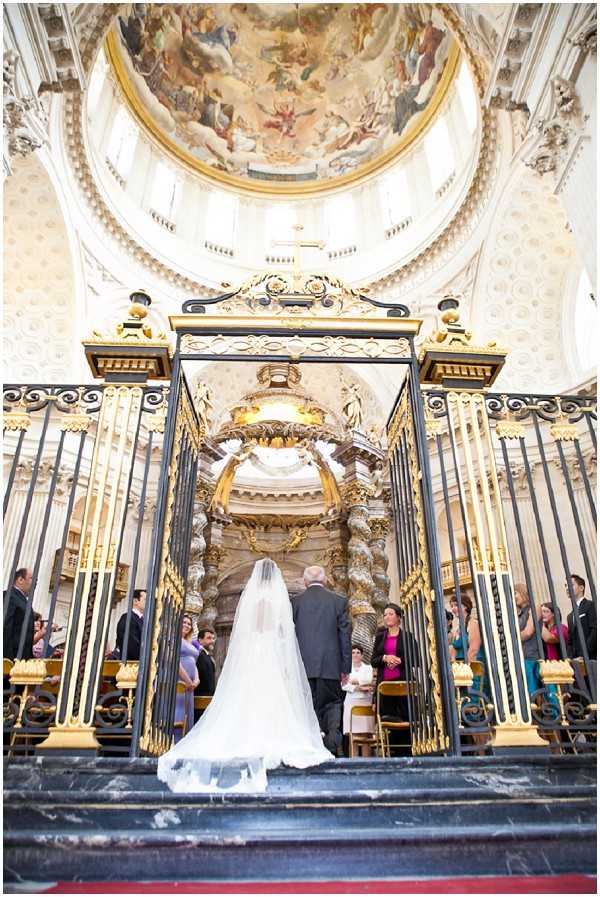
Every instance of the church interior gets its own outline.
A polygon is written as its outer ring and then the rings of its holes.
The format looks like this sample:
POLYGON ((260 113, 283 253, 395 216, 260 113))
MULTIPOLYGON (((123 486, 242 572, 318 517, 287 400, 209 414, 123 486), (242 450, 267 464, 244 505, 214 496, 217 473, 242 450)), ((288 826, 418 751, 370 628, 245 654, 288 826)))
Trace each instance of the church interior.
POLYGON ((3 529, 4 651, 4 886, 6 893, 167 893, 303 893, 416 893, 427 884, 431 893, 511 892, 596 893, 596 369, 598 338, 596 275, 596 5, 587 3, 10 4, 3 5, 4 74, 3 529), (364 700, 345 691, 336 757, 319 767, 271 770, 265 795, 171 795, 156 778, 157 758, 188 733, 210 706, 228 651, 241 595, 258 559, 277 563, 292 601, 302 600, 307 568, 322 567, 328 588, 346 600, 353 646, 370 672, 364 700), (387 675, 374 647, 380 632, 404 639, 402 673, 387 675), (205 654, 211 685, 194 671, 205 654), (388 717, 386 693, 405 702, 388 717), (195 645, 190 679, 182 659, 195 645))

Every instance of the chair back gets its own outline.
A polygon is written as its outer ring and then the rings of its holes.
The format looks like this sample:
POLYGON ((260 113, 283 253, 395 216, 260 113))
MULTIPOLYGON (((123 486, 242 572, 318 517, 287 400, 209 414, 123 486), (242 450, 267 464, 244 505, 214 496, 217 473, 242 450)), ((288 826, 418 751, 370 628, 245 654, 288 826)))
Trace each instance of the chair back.
POLYGON ((377 691, 377 715, 380 716, 380 696, 392 696, 399 697, 408 695, 408 683, 403 680, 401 681, 396 681, 380 682, 377 691))
POLYGON ((11 670, 14 665, 15 661, 7 658, 3 658, 3 676, 8 676, 11 670))
POLYGON ((212 700, 212 696, 194 696, 194 710, 204 710, 208 707, 212 700))
POLYGON ((473 661, 469 664, 474 676, 483 677, 485 670, 483 662, 479 661, 473 661))

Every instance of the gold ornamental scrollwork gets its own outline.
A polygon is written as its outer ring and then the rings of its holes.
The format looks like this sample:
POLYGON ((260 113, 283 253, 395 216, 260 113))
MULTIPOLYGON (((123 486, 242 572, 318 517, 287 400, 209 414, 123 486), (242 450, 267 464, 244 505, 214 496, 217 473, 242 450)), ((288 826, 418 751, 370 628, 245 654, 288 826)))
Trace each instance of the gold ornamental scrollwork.
POLYGON ((550 436, 556 441, 576 441, 578 438, 578 430, 576 426, 568 423, 558 423, 550 426, 550 436))
POLYGON ((372 493, 372 486, 354 480, 349 483, 342 486, 341 491, 341 496, 345 507, 348 508, 355 506, 367 505, 372 493))
POLYGON ((215 488, 215 484, 204 480, 198 480, 195 491, 196 501, 207 508, 212 499, 215 488))
MULTIPOLYGON (((181 351, 183 356, 196 354, 205 355, 282 356, 296 361, 305 356, 319 356, 330 358, 350 359, 354 358, 393 359, 409 358, 411 353, 409 340, 403 337, 395 339, 362 338, 358 336, 353 339, 343 336, 326 336, 322 337, 275 335, 261 335, 233 336, 225 333, 212 336, 198 336, 190 334, 184 334, 181 341, 181 351)), ((320 322, 311 322, 310 326, 316 326, 320 322)))
POLYGON ((378 540, 382 539, 385 540, 390 531, 391 525, 390 519, 385 517, 373 517, 369 519, 369 523, 371 530, 373 540, 378 540))
POLYGON ((205 550, 204 561, 205 565, 212 565, 219 568, 227 554, 226 549, 218 545, 211 545, 205 550))
POLYGON ((525 428, 523 424, 517 421, 507 420, 501 420, 496 424, 495 431, 498 438, 507 440, 520 439, 525 438, 525 428))

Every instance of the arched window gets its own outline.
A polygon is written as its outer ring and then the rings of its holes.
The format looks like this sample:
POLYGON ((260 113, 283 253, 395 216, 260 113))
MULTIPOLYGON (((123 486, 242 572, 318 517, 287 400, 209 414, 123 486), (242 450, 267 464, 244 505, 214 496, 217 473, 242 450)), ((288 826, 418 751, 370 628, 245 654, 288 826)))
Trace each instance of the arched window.
POLYGON ((404 168, 399 168, 389 173, 383 180, 381 186, 383 198, 383 205, 387 212, 387 219, 386 226, 391 227, 401 223, 411 216, 412 205, 407 176, 404 168))
POLYGON ((178 183, 175 171, 169 166, 160 160, 156 166, 154 173, 150 204, 151 210, 169 221, 173 220, 175 204, 176 204, 178 183))
POLYGON ((108 65, 106 59, 103 49, 101 49, 91 75, 87 91, 87 111, 90 118, 96 110, 100 95, 105 82, 106 73, 108 69, 108 65))
POLYGON ((455 157, 446 122, 444 118, 439 118, 425 137, 425 151, 434 192, 438 191, 455 171, 455 157))
POLYGON ((270 206, 267 211, 266 220, 266 228, 267 250, 270 253, 281 251, 287 247, 273 247, 274 241, 291 241, 294 237, 294 233, 293 228, 296 223, 296 212, 293 206, 286 204, 277 203, 270 206))
POLYGON ((325 207, 328 235, 326 249, 332 251, 348 248, 353 245, 356 239, 356 211, 353 197, 348 194, 339 194, 328 199, 325 207))
POLYGON ((206 233, 207 239, 212 243, 225 248, 232 249, 234 245, 235 229, 238 205, 237 196, 223 191, 213 191, 209 196, 206 233))
POLYGON ((576 294, 574 322, 575 348, 578 366, 581 373, 587 372, 596 365, 598 348, 600 336, 598 325, 597 302, 593 299, 591 282, 584 268, 581 274, 576 294))
POLYGON ((120 107, 115 117, 107 150, 107 160, 121 178, 126 179, 130 170, 138 137, 138 129, 129 115, 124 108, 120 107))
POLYGON ((478 102, 472 78, 467 64, 464 59, 461 64, 459 74, 457 80, 457 88, 467 123, 467 126, 471 134, 476 130, 478 119, 478 102))

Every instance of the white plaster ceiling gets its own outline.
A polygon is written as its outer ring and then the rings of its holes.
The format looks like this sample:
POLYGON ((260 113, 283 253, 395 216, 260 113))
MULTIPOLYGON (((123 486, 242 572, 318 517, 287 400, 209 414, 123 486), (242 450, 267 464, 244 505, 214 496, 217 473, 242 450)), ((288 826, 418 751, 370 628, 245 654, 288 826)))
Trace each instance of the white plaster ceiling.
POLYGON ((31 383, 68 383, 79 368, 79 358, 75 363, 73 353, 82 351, 78 345, 74 310, 75 290, 72 262, 67 231, 57 196, 46 172, 35 154, 16 162, 13 173, 4 183, 4 319, 3 374, 5 381, 31 383))
POLYGON ((568 388, 570 375, 565 353, 562 328, 563 302, 572 298, 565 295, 570 271, 578 264, 575 245, 559 200, 551 191, 547 181, 518 162, 512 177, 496 210, 490 232, 485 242, 475 287, 471 324, 477 344, 494 339, 501 346, 510 350, 506 364, 494 388, 521 391, 535 390, 549 392, 568 388))

